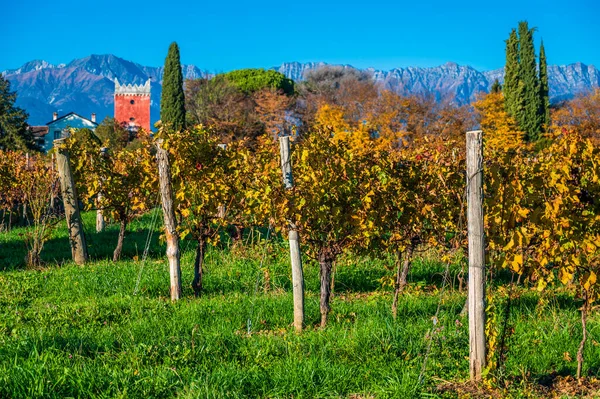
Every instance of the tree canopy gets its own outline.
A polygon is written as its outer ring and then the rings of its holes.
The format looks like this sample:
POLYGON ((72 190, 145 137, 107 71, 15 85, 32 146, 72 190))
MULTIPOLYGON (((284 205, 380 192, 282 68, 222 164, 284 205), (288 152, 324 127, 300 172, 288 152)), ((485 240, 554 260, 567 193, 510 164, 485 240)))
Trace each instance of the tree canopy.
POLYGON ((168 52, 165 62, 161 101, 161 121, 163 125, 167 125, 174 130, 181 130, 185 128, 186 117, 185 104, 185 98, 183 88, 183 77, 180 60, 180 53, 177 43, 173 42, 170 46, 168 52))
POLYGON ((549 124, 549 91, 545 50, 542 43, 540 51, 539 68, 537 64, 533 36, 535 28, 529 28, 527 21, 520 21, 517 29, 512 30, 506 43, 506 53, 505 80, 503 90, 507 114, 517 121, 520 129, 525 133, 525 138, 529 141, 535 141, 540 138, 543 128, 549 124))
POLYGON ((31 133, 28 128, 27 122, 28 114, 22 109, 14 105, 17 97, 15 92, 10 92, 10 83, 4 76, 0 75, 0 149, 5 150, 37 150, 39 149, 31 133))
POLYGON ((294 92, 294 82, 279 72, 273 70, 255 69, 240 69, 221 75, 226 80, 245 94, 252 94, 263 89, 272 89, 277 91, 281 90, 288 95, 292 95, 294 92))

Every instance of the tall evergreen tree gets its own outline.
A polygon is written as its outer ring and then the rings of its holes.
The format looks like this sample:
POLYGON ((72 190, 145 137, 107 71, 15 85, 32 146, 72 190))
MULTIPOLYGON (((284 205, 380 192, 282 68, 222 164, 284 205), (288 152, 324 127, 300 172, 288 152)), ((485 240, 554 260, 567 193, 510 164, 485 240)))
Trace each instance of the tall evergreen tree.
POLYGON ((545 126, 549 126, 550 122, 550 110, 549 91, 549 87, 546 55, 543 40, 540 47, 539 64, 539 70, 540 92, 539 94, 540 98, 540 108, 539 113, 542 122, 545 126))
POLYGON ((496 79, 491 87, 491 88, 490 92, 496 94, 501 92, 502 91, 502 87, 499 82, 498 79, 496 79))
POLYGON ((505 100, 505 108, 508 114, 514 118, 516 118, 517 113, 519 113, 517 104, 519 99, 517 95, 519 86, 519 42, 516 30, 513 28, 506 43, 506 58, 505 73, 503 89, 505 100))
POLYGON ((183 77, 180 59, 180 53, 177 43, 173 42, 170 46, 168 52, 165 62, 163 78, 162 94, 161 99, 161 121, 163 125, 166 125, 177 131, 185 128, 185 98, 183 88, 183 77))
POLYGON ((35 141, 28 127, 27 122, 28 114, 20 108, 15 106, 16 96, 16 92, 10 92, 10 83, 5 77, 0 74, 0 150, 40 150, 35 141))
POLYGON ((522 92, 523 108, 522 112, 517 113, 516 118, 520 126, 524 130, 528 141, 536 141, 540 136, 542 123, 542 119, 539 113, 541 105, 540 96, 540 87, 533 38, 534 29, 530 29, 526 20, 519 23, 518 31, 519 37, 519 76, 522 83, 522 92))

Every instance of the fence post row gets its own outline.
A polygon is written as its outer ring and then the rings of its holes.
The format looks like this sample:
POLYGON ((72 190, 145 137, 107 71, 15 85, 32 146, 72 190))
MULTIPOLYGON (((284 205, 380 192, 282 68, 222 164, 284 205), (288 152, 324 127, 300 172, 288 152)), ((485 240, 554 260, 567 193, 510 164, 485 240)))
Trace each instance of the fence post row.
POLYGON ((56 149, 56 163, 61 185, 61 189, 67 225, 69 232, 69 239, 71 247, 73 260, 78 264, 84 264, 87 260, 88 256, 82 221, 79 209, 77 192, 69 161, 69 154, 64 143, 64 139, 59 139, 54 141, 54 146, 56 149))
MULTIPOLYGON (((292 273, 294 312, 294 326, 297 332, 302 331, 304 322, 304 284, 301 255, 299 243, 299 236, 294 221, 289 221, 289 236, 290 254, 292 273)), ((285 188, 289 190, 293 187, 293 181, 292 168, 290 156, 290 136, 283 136, 279 138, 280 146, 281 166, 285 188)))
POLYGON ((470 375, 472 382, 481 380, 486 358, 485 321, 485 241, 483 219, 483 136, 482 131, 470 131, 466 133, 467 203, 468 233, 468 251, 469 263, 468 286, 469 343, 470 353, 470 375))
POLYGON ((170 294, 172 302, 180 299, 182 290, 181 283, 180 253, 179 248, 179 236, 177 230, 177 224, 173 202, 170 165, 169 161, 168 152, 162 148, 162 140, 158 140, 156 145, 157 149, 156 159, 158 164, 159 180, 162 207, 164 220, 167 247, 166 254, 169 262, 170 278, 170 294))

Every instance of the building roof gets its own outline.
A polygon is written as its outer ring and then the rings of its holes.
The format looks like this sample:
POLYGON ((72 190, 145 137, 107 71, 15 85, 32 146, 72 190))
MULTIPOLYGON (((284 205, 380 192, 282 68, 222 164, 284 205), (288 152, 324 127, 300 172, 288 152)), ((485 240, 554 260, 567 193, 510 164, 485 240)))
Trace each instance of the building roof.
POLYGON ((96 126, 99 124, 95 122, 94 122, 87 118, 80 116, 80 115, 73 112, 70 112, 60 117, 55 120, 49 121, 51 122, 46 123, 46 125, 50 125, 59 121, 72 115, 73 115, 79 118, 87 121, 92 124, 96 126))
POLYGON ((48 126, 28 126, 29 131, 33 134, 34 137, 38 137, 40 138, 48 134, 49 130, 48 126))

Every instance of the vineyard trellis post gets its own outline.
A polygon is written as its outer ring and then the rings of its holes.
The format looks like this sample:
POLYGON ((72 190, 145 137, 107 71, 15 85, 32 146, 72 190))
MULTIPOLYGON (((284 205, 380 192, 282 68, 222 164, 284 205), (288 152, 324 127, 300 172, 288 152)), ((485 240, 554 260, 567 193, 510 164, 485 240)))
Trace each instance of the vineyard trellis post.
POLYGON ((171 179, 171 173, 168 152, 162 148, 162 140, 158 140, 156 144, 157 150, 156 157, 158 165, 161 201, 164 219, 165 231, 167 247, 166 254, 169 262, 170 278, 170 294, 172 302, 180 299, 182 290, 181 283, 180 253, 179 248, 179 235, 177 231, 177 224, 173 202, 173 197, 171 179))
MULTIPOLYGON (((97 205, 98 203, 96 214, 96 232, 100 232, 104 231, 105 227, 105 221, 103 213, 103 209, 100 206, 103 196, 101 190, 97 195, 97 205)), ((108 148, 103 146, 100 150, 100 157, 108 157, 108 148)), ((102 179, 100 182, 100 186, 102 186, 102 179)))
POLYGON ((479 130, 466 132, 467 206, 468 230, 468 256, 469 260, 468 291, 469 339, 470 357, 470 375, 472 382, 481 380, 486 359, 485 320, 485 247, 483 208, 483 132, 479 130))
MULTIPOLYGON (((227 210, 225 205, 224 204, 220 204, 218 207, 217 217, 223 219, 226 217, 226 212, 227 210)), ((219 144, 216 145, 223 151, 226 151, 227 149, 227 144, 223 143, 221 143, 219 144)))
POLYGON ((69 232, 69 239, 74 262, 81 265, 85 263, 88 258, 87 247, 79 208, 77 192, 73 176, 69 162, 69 154, 64 143, 64 139, 59 139, 54 141, 54 146, 56 149, 56 161, 60 182, 66 220, 69 232))
MULTIPOLYGON (((55 176, 55 155, 53 152, 51 155, 51 175, 54 176, 55 176)), ((55 209, 55 200, 54 189, 53 192, 50 197, 50 208, 54 213, 55 209)))
MULTIPOLYGON (((23 200, 22 209, 22 215, 24 222, 28 224, 29 226, 27 204, 28 202, 26 197, 24 202, 23 200)), ((25 154, 26 158, 26 163, 25 167, 27 171, 31 169, 30 162, 30 155, 28 152, 25 154)))
MULTIPOLYGON (((96 213, 96 232, 99 233, 105 230, 105 222, 103 214, 103 210, 99 207, 98 206, 96 213)), ((102 194, 101 192, 97 194, 97 203, 100 204, 102 200, 102 194)))
MULTIPOLYGON (((290 219, 289 226, 289 234, 290 256, 292 272, 293 299, 294 305, 294 326, 297 332, 302 331, 304 322, 304 284, 301 255, 299 243, 299 235, 294 221, 290 219)), ((286 190, 293 189, 293 178, 290 151, 290 136, 283 136, 279 138, 280 145, 281 165, 283 180, 286 190)))

